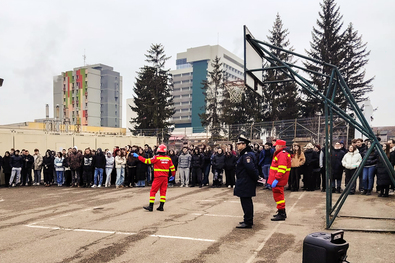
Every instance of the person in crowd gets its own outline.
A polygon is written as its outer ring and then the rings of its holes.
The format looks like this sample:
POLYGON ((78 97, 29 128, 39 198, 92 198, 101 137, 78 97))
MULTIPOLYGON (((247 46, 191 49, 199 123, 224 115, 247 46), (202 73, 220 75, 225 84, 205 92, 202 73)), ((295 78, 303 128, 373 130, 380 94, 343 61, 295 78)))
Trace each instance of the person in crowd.
POLYGON ((94 158, 90 149, 91 148, 86 148, 84 152, 83 159, 83 172, 82 181, 83 179, 82 186, 84 188, 89 187, 91 182, 92 172, 94 169, 93 158, 94 158))
MULTIPOLYGON (((177 175, 178 163, 178 157, 174 150, 172 149, 170 150, 169 151, 169 156, 172 160, 173 163, 175 167, 176 173, 177 175)), ((172 178, 171 173, 169 170, 169 180, 168 185, 169 187, 173 187, 175 184, 175 177, 172 178)), ((140 156, 140 153, 139 154, 140 156)))
POLYGON ((264 181, 264 188, 262 189, 271 189, 271 186, 267 183, 269 174, 270 165, 272 161, 274 150, 271 143, 265 143, 263 150, 260 152, 258 165, 261 169, 262 170, 262 174, 265 180, 264 181))
MULTIPOLYGON (((370 154, 367 159, 363 168, 363 177, 362 182, 363 186, 363 190, 360 194, 370 195, 373 187, 374 180, 374 176, 376 172, 376 167, 378 159, 378 155, 374 149, 373 148, 370 154)), ((361 154, 364 158, 368 151, 371 146, 371 141, 369 140, 367 141, 366 142, 366 147, 365 149, 361 154)))
POLYGON ((222 148, 218 148, 217 152, 218 153, 213 156, 212 163, 213 171, 214 175, 213 180, 213 187, 221 187, 223 182, 223 171, 225 164, 225 156, 224 156, 222 148))
POLYGON ((81 152, 79 152, 77 147, 75 145, 72 150, 72 152, 68 158, 71 174, 72 181, 70 187, 76 187, 80 185, 81 175, 81 169, 83 158, 81 152))
POLYGON ((109 151, 107 151, 106 154, 106 178, 105 187, 110 187, 111 185, 111 176, 114 166, 114 158, 111 152, 109 151))
POLYGON ((285 206, 284 187, 287 184, 289 175, 291 168, 291 156, 286 150, 286 141, 282 140, 276 140, 274 145, 276 148, 271 165, 269 175, 269 179, 268 183, 272 185, 273 198, 277 205, 277 214, 270 220, 275 221, 283 221, 287 218, 285 206))
MULTIPOLYGON (((147 172, 147 164, 143 163, 144 162, 139 162, 137 158, 133 157, 134 158, 137 160, 136 163, 136 173, 137 187, 145 187, 145 183, 147 172)), ((144 149, 140 147, 138 147, 138 155, 143 156, 144 154, 144 149)), ((173 181, 174 183, 174 180, 173 181)))
POLYGON ((154 172, 154 180, 151 187, 149 205, 142 208, 152 212, 156 194, 160 189, 160 206, 156 209, 159 211, 164 211, 164 205, 166 201, 166 194, 168 182, 168 175, 169 177, 168 171, 171 171, 173 177, 175 174, 175 168, 172 162, 170 157, 166 155, 167 148, 164 144, 160 144, 157 150, 158 155, 157 155, 150 159, 147 159, 135 153, 133 155, 137 158, 142 162, 146 164, 153 164, 154 172))
POLYGON ((54 163, 54 158, 52 155, 51 149, 50 151, 49 148, 46 152, 44 157, 43 158, 43 167, 44 179, 44 183, 45 187, 50 187, 53 179, 54 163))
POLYGON ((321 179, 321 184, 322 188, 321 191, 324 192, 326 191, 326 156, 325 158, 326 154, 325 146, 323 146, 320 151, 319 154, 319 163, 321 179))
POLYGON ((297 143, 293 143, 292 147, 291 164, 291 169, 289 178, 288 183, 289 190, 294 191, 298 191, 299 189, 300 178, 301 170, 301 166, 305 164, 306 159, 304 153, 301 149, 300 145, 297 143))
POLYGON ((116 153, 115 162, 115 167, 117 175, 116 182, 116 188, 123 188, 124 177, 125 171, 126 162, 126 158, 123 154, 123 152, 122 150, 118 150, 116 153))
POLYGON ((33 157, 34 159, 33 165, 34 177, 34 181, 33 185, 36 186, 40 185, 41 181, 41 173, 43 161, 43 158, 40 153, 38 149, 36 149, 35 148, 33 157))
POLYGON ((125 176, 125 180, 123 185, 126 187, 134 187, 135 185, 136 175, 136 171, 137 167, 138 159, 133 156, 133 153, 137 153, 138 149, 139 148, 133 147, 131 147, 130 150, 129 154, 127 155, 126 160, 127 172, 125 176))
POLYGON ((257 181, 259 177, 259 173, 257 169, 256 163, 257 163, 256 157, 250 146, 249 147, 250 141, 244 135, 240 135, 236 144, 238 150, 240 154, 236 166, 236 176, 237 178, 234 190, 234 195, 239 197, 242 208, 244 214, 243 219, 236 228, 244 229, 247 228, 252 228, 253 224, 254 211, 252 197, 256 195, 256 189, 257 181))
POLYGON ((204 149, 203 153, 204 163, 202 171, 204 175, 203 176, 203 183, 201 183, 205 186, 208 186, 209 184, 209 178, 211 163, 211 157, 212 155, 211 148, 212 147, 208 146, 204 149))
POLYGON ((11 172, 12 168, 10 163, 11 161, 11 156, 9 151, 6 151, 2 159, 1 166, 3 168, 3 172, 5 176, 5 186, 7 187, 11 186, 9 182, 10 182, 11 172))
POLYGON ((314 167, 313 168, 313 176, 315 179, 315 190, 320 190, 321 181, 321 177, 320 172, 321 171, 320 164, 320 159, 319 161, 321 149, 320 145, 316 144, 318 145, 314 145, 314 150, 317 154, 318 159, 315 163, 314 167))
MULTIPOLYGON (((342 160, 342 165, 345 169, 345 185, 347 186, 349 183, 352 177, 359 166, 361 164, 362 158, 358 150, 355 145, 350 145, 348 151, 344 156, 342 160)), ((352 195, 355 194, 356 187, 356 183, 354 182, 351 186, 350 192, 348 192, 352 195)))
POLYGON ((22 158, 19 154, 20 152, 19 150, 15 150, 14 155, 11 156, 10 164, 11 166, 11 174, 9 184, 10 186, 14 187, 20 184, 21 169, 22 169, 23 162, 22 158))
MULTIPOLYGON (((381 157, 378 158, 377 167, 377 189, 379 192, 378 197, 388 197, 389 195, 389 189, 392 182, 386 167, 385 162, 381 157)), ((389 143, 384 143, 383 145, 383 149, 386 155, 389 160, 391 159, 391 154, 390 149, 391 147, 389 143)))
POLYGON ((306 150, 304 151, 305 159, 303 179, 304 179, 304 186, 305 190, 310 191, 314 191, 316 187, 315 185, 316 181, 316 180, 313 173, 314 168, 318 165, 319 158, 317 152, 314 151, 314 147, 312 143, 308 143, 306 146, 306 150))
POLYGON ((103 178, 104 170, 106 166, 106 158, 101 148, 98 148, 96 153, 97 154, 93 156, 93 163, 95 168, 94 177, 94 182, 92 186, 92 188, 99 187, 101 187, 103 183, 103 178))
POLYGON ((204 160, 202 155, 200 153, 198 148, 194 148, 193 153, 191 158, 192 178, 191 187, 195 187, 198 183, 200 188, 202 187, 202 168, 204 164, 204 160))
MULTIPOLYGON (((149 159, 153 157, 153 151, 149 145, 147 144, 145 144, 144 147, 144 153, 143 157, 147 159, 149 159)), ((147 165, 147 185, 150 185, 152 180, 151 179, 152 169, 151 165, 147 165)))
POLYGON ((181 183, 180 187, 188 187, 189 185, 189 175, 190 171, 191 163, 192 156, 188 153, 188 148, 184 146, 180 155, 178 159, 178 163, 179 173, 181 183))
POLYGON ((331 161, 332 175, 331 173, 332 179, 332 193, 340 193, 341 191, 341 184, 343 171, 342 160, 345 154, 341 149, 341 146, 339 142, 336 142, 331 154, 331 161))
MULTIPOLYGON (((363 139, 359 138, 352 140, 352 144, 356 144, 355 145, 362 157, 363 159, 363 154, 366 150, 366 146, 363 142, 363 139)), ((359 181, 358 190, 361 192, 359 193, 363 193, 363 173, 360 173, 359 176, 359 181)))
POLYGON ((233 145, 231 144, 227 144, 226 152, 227 150, 227 152, 230 151, 235 157, 237 155, 236 151, 233 150, 233 145))
POLYGON ((69 157, 72 151, 72 148, 68 148, 70 149, 63 155, 62 153, 63 161, 63 166, 65 170, 64 172, 63 181, 63 185, 66 186, 66 185, 69 186, 71 185, 71 172, 69 162, 69 157))
POLYGON ((54 160, 54 166, 55 168, 57 181, 58 187, 61 187, 63 185, 64 169, 63 163, 64 159, 64 158, 61 152, 58 152, 54 160))
POLYGON ((226 186, 229 188, 234 188, 235 186, 235 176, 237 159, 236 155, 232 153, 232 148, 227 148, 227 150, 225 154, 225 165, 224 165, 226 181, 226 186))
POLYGON ((21 156, 23 161, 22 169, 21 171, 22 181, 21 185, 24 186, 32 185, 32 170, 34 161, 34 157, 31 155, 30 155, 28 150, 25 150, 23 155, 21 156))

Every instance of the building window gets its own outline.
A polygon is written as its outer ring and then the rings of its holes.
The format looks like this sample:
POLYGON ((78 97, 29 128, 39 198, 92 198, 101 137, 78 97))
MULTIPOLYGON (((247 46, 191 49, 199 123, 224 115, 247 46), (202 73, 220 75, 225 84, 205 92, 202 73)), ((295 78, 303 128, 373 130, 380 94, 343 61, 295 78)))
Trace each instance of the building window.
POLYGON ((180 88, 174 88, 173 91, 175 92, 180 91, 180 88))
POLYGON ((181 77, 181 74, 177 74, 172 77, 181 77))

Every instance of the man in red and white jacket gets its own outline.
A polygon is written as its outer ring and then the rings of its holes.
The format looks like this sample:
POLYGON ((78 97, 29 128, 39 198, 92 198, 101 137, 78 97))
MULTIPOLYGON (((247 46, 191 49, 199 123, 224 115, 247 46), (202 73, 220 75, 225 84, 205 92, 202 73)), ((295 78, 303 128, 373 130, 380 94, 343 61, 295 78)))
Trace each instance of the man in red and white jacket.
POLYGON ((154 172, 154 179, 151 187, 150 196, 149 206, 142 207, 149 211, 153 211, 153 207, 155 200, 155 196, 158 190, 160 190, 160 205, 156 210, 165 211, 163 207, 166 200, 166 194, 168 183, 169 169, 173 177, 175 176, 175 168, 170 157, 166 155, 167 147, 162 143, 157 150, 158 155, 155 155, 153 158, 147 159, 133 152, 133 157, 138 157, 139 161, 149 165, 149 164, 153 164, 154 172))
POLYGON ((291 156, 285 149, 286 145, 286 141, 281 140, 277 140, 275 144, 276 150, 273 156, 272 162, 270 167, 268 184, 271 184, 274 199, 277 204, 277 214, 270 220, 275 221, 284 221, 286 218, 285 205, 284 190, 284 186, 287 184, 291 167, 291 156))

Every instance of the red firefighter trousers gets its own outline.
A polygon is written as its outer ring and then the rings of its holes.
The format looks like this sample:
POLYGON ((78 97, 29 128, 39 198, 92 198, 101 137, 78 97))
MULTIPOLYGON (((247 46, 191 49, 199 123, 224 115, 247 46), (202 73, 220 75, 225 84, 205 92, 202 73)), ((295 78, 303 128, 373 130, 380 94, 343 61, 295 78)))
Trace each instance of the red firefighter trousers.
POLYGON ((152 186, 150 192, 150 203, 154 203, 155 201, 155 196, 159 189, 160 191, 160 202, 163 202, 163 204, 166 200, 166 194, 168 183, 168 177, 166 176, 161 176, 159 177, 155 177, 155 179, 153 181, 152 186))
POLYGON ((273 196, 275 201, 277 205, 277 209, 280 210, 286 209, 285 208, 285 204, 284 191, 284 187, 282 186, 277 186, 273 188, 272 187, 273 196))

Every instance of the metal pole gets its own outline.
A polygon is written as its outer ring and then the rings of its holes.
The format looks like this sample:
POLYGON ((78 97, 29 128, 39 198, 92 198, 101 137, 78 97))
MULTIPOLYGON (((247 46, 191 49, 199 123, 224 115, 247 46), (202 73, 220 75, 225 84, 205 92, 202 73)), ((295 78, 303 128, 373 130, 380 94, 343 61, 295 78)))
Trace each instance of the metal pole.
POLYGON ((320 116, 322 115, 319 115, 318 120, 318 127, 317 136, 318 136, 317 140, 319 145, 321 145, 320 142, 320 116))

